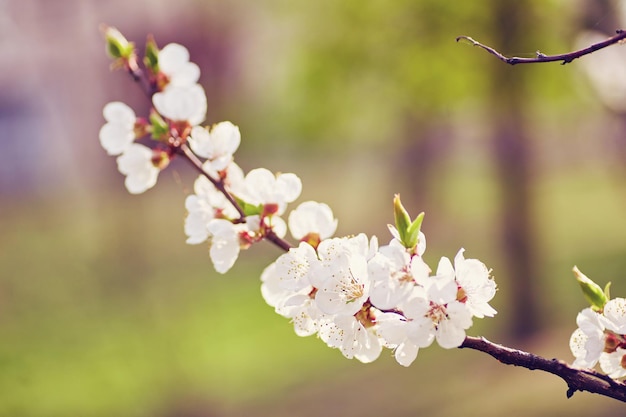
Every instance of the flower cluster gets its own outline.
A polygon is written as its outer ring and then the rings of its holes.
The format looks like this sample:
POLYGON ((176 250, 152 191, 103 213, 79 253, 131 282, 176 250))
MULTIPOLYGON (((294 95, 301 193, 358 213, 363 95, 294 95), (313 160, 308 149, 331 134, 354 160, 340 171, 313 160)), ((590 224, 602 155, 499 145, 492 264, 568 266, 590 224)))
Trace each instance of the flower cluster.
POLYGON ((351 237, 323 239, 319 244, 302 241, 297 248, 291 249, 266 268, 262 275, 262 293, 267 303, 274 307, 277 313, 292 320, 297 334, 303 336, 317 334, 330 347, 340 349, 345 357, 367 362, 377 359, 384 347, 394 349, 396 361, 407 367, 414 361, 420 348, 427 347, 435 340, 444 348, 454 348, 462 344, 474 317, 494 316, 497 312, 488 304, 495 294, 496 285, 485 265, 476 259, 465 259, 461 248, 454 260, 454 266, 448 258, 441 258, 435 276, 422 258, 425 247, 425 236, 420 231, 417 245, 407 248, 400 239, 396 228, 392 228, 394 237, 388 245, 379 247, 376 237, 369 239, 363 234, 351 237))
POLYGON ((106 28, 107 50, 116 61, 116 66, 128 70, 136 81, 144 80, 153 105, 148 118, 138 118, 130 107, 118 101, 104 106, 105 125, 100 129, 100 143, 110 155, 116 155, 119 170, 126 176, 125 185, 130 193, 142 193, 155 185, 159 173, 176 156, 184 158, 201 172, 194 184, 194 192, 185 199, 187 214, 183 227, 189 244, 209 243, 209 255, 217 272, 225 273, 234 265, 242 249, 264 240, 272 242, 286 252, 263 271, 261 288, 264 299, 280 314, 292 320, 297 334, 303 336, 316 334, 330 347, 340 349, 344 356, 367 362, 375 361, 384 347, 393 349, 398 362, 406 367, 414 361, 420 348, 427 347, 435 341, 445 349, 461 346, 474 318, 491 317, 497 313, 489 304, 497 289, 487 267, 477 259, 465 259, 462 248, 452 261, 442 257, 434 274, 422 258, 426 245, 425 235, 420 231, 423 213, 412 221, 397 195, 394 201, 395 225, 390 227, 393 238, 388 245, 380 246, 376 237, 368 238, 364 234, 348 237, 333 237, 338 223, 327 204, 311 201, 303 202, 284 219, 288 205, 298 199, 302 191, 301 180, 293 173, 275 174, 264 168, 254 169, 245 174, 233 159, 241 141, 240 130, 230 122, 222 122, 209 127, 201 126, 207 111, 206 95, 198 82, 200 71, 189 59, 189 52, 182 45, 170 44, 160 49, 149 39, 141 69, 133 45, 114 29, 106 28), (299 244, 295 248, 284 239, 288 232, 299 244))
POLYGON ((580 368, 593 368, 599 363, 601 370, 613 379, 626 377, 626 299, 622 298, 609 299, 608 290, 603 291, 594 283, 576 268, 573 269, 586 295, 592 294, 587 297, 593 307, 586 308, 577 315, 576 323, 578 327, 571 336, 569 346, 575 358, 573 365, 580 368))
POLYGON ((139 67, 134 47, 114 28, 105 28, 108 53, 117 60, 115 66, 127 69, 138 81, 143 75, 153 104, 149 118, 138 118, 130 107, 121 102, 108 103, 103 111, 106 124, 100 129, 100 142, 109 155, 118 155, 117 163, 119 171, 126 176, 125 184, 128 191, 135 194, 144 192, 156 184, 159 172, 177 155, 184 157, 202 173, 194 183, 194 194, 188 196, 185 203, 188 214, 184 226, 188 244, 210 243, 210 256, 217 271, 224 273, 232 267, 242 249, 264 239, 273 239, 286 248, 288 244, 280 239, 287 233, 287 225, 281 217, 286 211, 287 204, 297 199, 302 191, 301 181, 295 174, 285 173, 276 175, 264 168, 253 169, 245 175, 242 170, 234 161, 234 154, 239 147, 241 136, 238 127, 227 121, 206 127, 200 125, 206 117, 207 101, 204 90, 198 83, 200 71, 197 65, 189 61, 190 56, 186 47, 173 43, 159 49, 153 39, 149 38, 144 59, 145 72, 139 67), (149 136, 148 146, 137 142, 149 136))
MULTIPOLYGON (((117 161, 119 171, 126 176, 125 184, 128 191, 134 194, 142 193, 155 185, 160 171, 166 167, 182 145, 186 143, 193 128, 203 129, 197 126, 204 121, 207 109, 207 99, 203 87, 197 83, 201 72, 195 63, 189 62, 189 54, 187 49, 181 45, 172 43, 159 50, 152 39, 148 44, 144 61, 147 75, 148 92, 151 96, 153 107, 149 118, 139 118, 129 106, 119 101, 108 103, 104 108, 103 112, 106 123, 99 132, 100 143, 109 155, 118 156, 117 161), (150 146, 138 143, 137 140, 150 135, 153 140, 150 146)), ((116 66, 127 68, 136 76, 139 70, 136 54, 133 45, 129 42, 114 28, 105 28, 105 36, 107 40, 107 50, 112 57, 116 59, 116 66)))

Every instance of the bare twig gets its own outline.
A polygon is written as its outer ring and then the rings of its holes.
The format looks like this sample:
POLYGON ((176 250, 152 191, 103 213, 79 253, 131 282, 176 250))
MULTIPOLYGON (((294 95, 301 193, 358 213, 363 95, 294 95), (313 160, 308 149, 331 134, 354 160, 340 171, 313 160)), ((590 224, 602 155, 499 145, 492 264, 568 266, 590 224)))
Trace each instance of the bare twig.
POLYGON ((564 54, 554 55, 546 55, 538 51, 536 53, 536 57, 532 58, 512 57, 505 56, 493 48, 476 41, 468 36, 460 36, 456 38, 456 42, 465 41, 484 50, 498 58, 500 60, 510 65, 523 64, 554 62, 559 62, 563 65, 571 62, 575 59, 620 42, 626 38, 626 31, 621 29, 616 31, 616 35, 605 40, 591 45, 583 49, 564 54))
POLYGON ((603 395, 626 403, 626 384, 612 379, 608 376, 590 369, 580 369, 574 368, 563 361, 555 359, 548 359, 526 352, 493 343, 484 338, 467 337, 460 348, 469 348, 487 353, 504 364, 519 366, 532 370, 539 370, 556 375, 565 381, 568 386, 566 394, 569 399, 577 391, 585 391, 603 395))

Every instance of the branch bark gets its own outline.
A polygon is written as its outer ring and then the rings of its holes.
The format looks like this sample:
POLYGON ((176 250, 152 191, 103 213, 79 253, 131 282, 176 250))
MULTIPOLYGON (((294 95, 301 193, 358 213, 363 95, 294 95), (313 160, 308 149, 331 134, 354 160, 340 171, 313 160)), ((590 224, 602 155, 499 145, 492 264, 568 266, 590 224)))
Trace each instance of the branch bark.
POLYGON ((545 55, 537 50, 535 58, 511 57, 507 57, 493 48, 479 42, 468 36, 460 36, 456 38, 456 42, 465 41, 484 50, 493 55, 500 60, 510 65, 539 63, 552 62, 561 62, 562 66, 573 61, 573 60, 592 53, 596 51, 621 42, 626 38, 626 30, 619 29, 614 36, 609 38, 604 41, 593 44, 586 48, 564 54, 552 55, 545 55))
POLYGON ((568 386, 566 394, 569 399, 577 391, 585 391, 606 396, 626 403, 626 383, 614 380, 606 375, 590 369, 577 369, 558 359, 547 359, 537 355, 493 343, 484 338, 468 336, 460 347, 477 350, 488 354, 504 364, 518 366, 533 370, 539 370, 556 375, 565 381, 568 386))

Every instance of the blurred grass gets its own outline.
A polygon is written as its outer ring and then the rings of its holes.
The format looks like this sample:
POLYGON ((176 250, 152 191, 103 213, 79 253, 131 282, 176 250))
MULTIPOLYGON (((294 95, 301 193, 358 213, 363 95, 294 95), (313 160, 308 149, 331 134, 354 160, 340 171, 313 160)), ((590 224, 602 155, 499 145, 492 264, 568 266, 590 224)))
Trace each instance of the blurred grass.
POLYGON ((156 193, 136 198, 110 199, 103 197, 98 203, 107 216, 90 215, 95 224, 87 225, 80 221, 80 215, 68 214, 73 202, 46 202, 46 212, 41 211, 40 202, 16 206, 5 211, 0 262, 4 270, 1 285, 4 302, 1 326, 5 342, 0 345, 0 415, 46 416, 51 415, 154 415, 149 411, 158 409, 164 394, 179 384, 192 386, 222 401, 244 401, 293 380, 292 366, 309 353, 319 359, 298 365, 305 371, 332 354, 313 340, 305 342, 294 336, 289 324, 273 313, 260 296, 258 277, 263 266, 259 259, 246 262, 227 277, 211 272, 205 248, 187 248, 180 229, 183 210, 180 200, 162 198, 156 193), (166 219, 160 219, 163 213, 176 213, 166 219), (159 210, 144 210, 154 204, 159 210))
MULTIPOLYGON (((1 220, 0 330, 4 336, 0 348, 0 415, 36 417, 53 416, 145 416, 172 415, 188 401, 199 401, 203 409, 227 415, 315 415, 314 410, 330 415, 413 415, 418 411, 434 416, 450 416, 473 409, 483 415, 506 415, 581 416, 598 409, 615 410, 617 402, 583 393, 566 402, 564 384, 554 377, 506 367, 478 352, 424 350, 412 368, 404 369, 395 364, 388 353, 374 366, 346 360, 314 338, 297 338, 286 320, 274 314, 261 298, 258 278, 262 269, 276 254, 274 247, 252 248, 226 277, 212 272, 205 247, 185 245, 182 229, 183 212, 181 187, 165 177, 161 188, 140 196, 127 196, 122 190, 66 199, 32 200, 3 205, 1 220)), ((537 295, 547 303, 546 322, 553 324, 549 333, 537 336, 534 352, 570 360, 567 343, 576 312, 585 306, 569 271, 574 262, 597 281, 614 280, 614 295, 623 294, 626 289, 619 272, 625 258, 624 225, 617 221, 623 211, 620 191, 601 169, 591 167, 544 179, 536 188, 539 246, 544 263, 545 291, 537 295)), ((498 263, 493 235, 494 193, 488 169, 457 166, 465 174, 441 177, 441 211, 428 218, 433 238, 429 256, 454 256, 458 241, 464 241, 470 253, 495 268, 498 263), (446 219, 445 229, 437 224, 446 219), (472 200, 472 206, 458 203, 472 200)), ((507 280, 496 272, 500 292, 493 305, 502 313, 494 320, 477 323, 470 334, 484 334, 496 341, 506 315, 507 280)), ((364 212, 362 221, 375 222, 371 212, 364 212)), ((377 191, 365 190, 352 203, 377 191)), ((390 213, 378 213, 386 223, 390 213)))

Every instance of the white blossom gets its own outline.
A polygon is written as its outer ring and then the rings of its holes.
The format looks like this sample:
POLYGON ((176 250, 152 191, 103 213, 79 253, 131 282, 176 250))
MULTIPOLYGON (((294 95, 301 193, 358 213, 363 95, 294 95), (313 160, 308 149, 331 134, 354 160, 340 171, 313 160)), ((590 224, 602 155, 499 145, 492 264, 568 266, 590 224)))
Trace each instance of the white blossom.
POLYGON ((299 246, 295 248, 291 248, 288 252, 280 256, 275 263, 275 273, 278 278, 280 284, 280 288, 286 289, 292 291, 299 291, 305 288, 312 289, 310 279, 311 271, 311 267, 319 262, 315 250, 307 243, 301 242, 299 246))
POLYGON ((325 322, 321 325, 318 333, 321 339, 331 347, 340 349, 343 355, 349 359, 356 358, 360 361, 366 363, 372 362, 378 358, 382 350, 382 344, 380 339, 376 333, 374 328, 366 326, 353 316, 336 316, 330 321, 325 322))
POLYGON ((615 298, 608 301, 604 307, 603 314, 607 321, 604 323, 607 328, 615 333, 623 335, 626 334, 626 299, 622 298, 615 298))
POLYGON ((189 195, 185 201, 185 207, 188 213, 185 221, 184 228, 188 244, 198 244, 207 240, 210 235, 208 225, 216 216, 221 217, 232 218, 236 217, 238 213, 232 205, 220 191, 216 189, 210 181, 205 176, 199 176, 196 180, 194 186, 195 194, 189 195))
POLYGON ((189 86, 197 83, 200 76, 200 70, 197 64, 189 62, 189 53, 186 47, 176 43, 170 43, 161 49, 158 53, 158 64, 160 72, 167 76, 168 83, 166 87, 175 86, 189 86))
POLYGON ((439 264, 438 275, 453 276, 457 283, 459 288, 458 298, 463 302, 474 316, 479 318, 488 317, 492 317, 498 312, 489 305, 489 301, 495 296, 496 290, 496 283, 490 276, 489 270, 483 263, 476 259, 465 259, 463 255, 465 249, 460 249, 455 258, 453 268, 448 258, 442 258, 439 264))
POLYGON ((610 377, 614 379, 622 378, 626 376, 626 349, 619 347, 614 351, 609 353, 604 351, 599 358, 600 368, 610 377))
POLYGON ((193 126, 198 125, 204 121, 207 109, 207 101, 204 89, 197 83, 192 85, 174 85, 167 88, 163 91, 155 93, 152 98, 153 104, 158 113, 171 121, 180 122, 186 122, 193 126))
MULTIPOLYGON (((435 338, 432 323, 426 316, 419 314, 414 318, 407 318, 395 313, 384 313, 377 316, 378 332, 388 347, 394 349, 394 356, 398 363, 406 367, 410 365, 416 358, 420 348, 427 347, 432 344, 435 338)), ((420 295, 412 299, 411 303, 426 304, 427 300, 420 295)), ((421 305, 417 310, 422 311, 421 305)))
POLYGON ((302 190, 302 184, 300 179, 294 174, 290 173, 274 174, 270 171, 264 168, 258 168, 250 171, 245 177, 242 189, 234 190, 237 195, 249 204, 256 205, 264 205, 273 204, 277 205, 276 215, 281 215, 285 210, 287 204, 298 198, 302 190))
POLYGON ((338 221, 333 217, 333 213, 329 206, 323 203, 319 203, 314 201, 308 201, 302 203, 289 214, 288 222, 289 228, 294 239, 300 240, 311 234, 317 235, 320 240, 326 239, 332 236, 336 230, 338 221))
POLYGON ((134 130, 136 121, 136 117, 134 112, 127 104, 120 102, 111 102, 104 106, 103 113, 104 117, 107 122, 99 131, 99 137, 102 147, 106 150, 109 155, 118 155, 122 153, 132 144, 135 139, 135 134, 134 130))
POLYGON ((311 275, 311 283, 318 289, 315 298, 319 308, 327 314, 354 315, 360 310, 369 296, 370 282, 367 269, 367 253, 369 249, 365 235, 349 239, 345 238, 335 238, 322 241, 318 247, 319 263, 314 265, 311 275))
POLYGON ((153 162, 153 151, 149 148, 141 144, 133 143, 117 158, 118 169, 122 174, 126 175, 125 184, 128 191, 133 194, 137 194, 142 193, 151 188, 156 184, 160 170, 153 162))
POLYGON ((220 273, 226 273, 234 264, 238 257, 240 250, 240 242, 239 233, 244 230, 245 225, 236 225, 227 220, 221 219, 214 219, 209 222, 208 228, 211 238, 210 257, 213 263, 215 270, 220 273))
POLYGON ((593 368, 597 363, 605 347, 605 321, 601 314, 594 311, 590 308, 586 308, 577 315, 576 321, 579 328, 575 330, 570 339, 569 345, 572 352, 576 359, 573 364, 575 367, 586 368, 593 368))
POLYGON ((190 146, 195 153, 199 156, 207 159, 211 171, 220 171, 226 168, 233 160, 233 155, 238 148, 241 140, 241 136, 238 127, 227 121, 214 125, 209 132, 207 128, 196 126, 192 129, 189 141, 190 146))
POLYGON ((426 303, 419 297, 414 298, 406 303, 404 311, 407 318, 421 321, 424 316, 430 321, 430 326, 419 326, 420 336, 425 337, 432 332, 440 346, 444 348, 453 348, 461 345, 466 336, 465 332, 472 324, 472 315, 467 306, 457 300, 457 283, 448 276, 440 275, 439 268, 436 276, 430 277, 424 284, 424 288, 426 303))
POLYGON ((273 263, 265 269, 261 277, 262 282, 261 289, 262 294, 267 303, 275 308, 277 313, 292 320, 296 334, 300 336, 308 336, 317 332, 319 321, 325 316, 317 307, 311 295, 313 288, 310 284, 308 278, 310 263, 316 260, 315 252, 308 244, 303 243, 297 248, 293 248, 287 253, 282 255, 273 263))
POLYGON ((372 304, 382 310, 398 308, 411 294, 415 285, 428 277, 431 271, 428 266, 419 255, 411 255, 399 240, 393 239, 389 245, 381 247, 376 254, 368 263, 368 268, 372 285, 370 296, 372 304))

